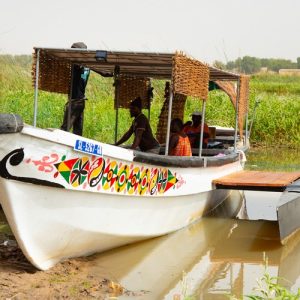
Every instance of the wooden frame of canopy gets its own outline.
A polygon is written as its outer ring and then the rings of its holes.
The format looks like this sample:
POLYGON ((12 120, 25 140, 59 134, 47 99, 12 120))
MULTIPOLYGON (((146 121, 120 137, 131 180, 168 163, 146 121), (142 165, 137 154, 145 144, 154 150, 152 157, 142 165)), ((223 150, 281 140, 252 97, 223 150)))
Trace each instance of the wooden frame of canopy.
MULTIPOLYGON (((127 89, 127 93, 124 92, 124 85, 121 92, 119 88, 122 84, 115 84, 115 107, 127 107, 129 102, 133 97, 133 86, 140 95, 143 92, 145 99, 149 90, 149 78, 171 80, 169 95, 166 141, 166 150, 168 148, 170 125, 172 114, 172 107, 174 95, 191 96, 199 98, 203 101, 202 110, 203 114, 202 123, 202 134, 203 130, 205 113, 205 103, 208 93, 208 85, 209 81, 219 82, 217 83, 226 93, 226 89, 221 87, 220 82, 238 81, 237 88, 236 97, 230 97, 233 102, 235 99, 236 117, 236 121, 235 148, 236 146, 238 117, 241 95, 241 90, 246 96, 243 98, 248 99, 247 94, 248 90, 246 86, 241 84, 242 80, 240 75, 217 69, 192 58, 187 57, 182 52, 170 53, 124 52, 118 51, 93 50, 70 48, 66 49, 48 48, 34 48, 32 73, 34 88, 35 86, 34 125, 36 127, 38 93, 38 89, 54 92, 69 94, 71 79, 71 68, 72 64, 78 64, 87 67, 103 76, 114 76, 116 81, 122 79, 127 82, 131 81, 131 87, 127 89)), ((202 141, 202 137, 200 137, 200 148, 199 155, 201 155, 202 141)), ((247 112, 247 103, 244 107, 247 112)))

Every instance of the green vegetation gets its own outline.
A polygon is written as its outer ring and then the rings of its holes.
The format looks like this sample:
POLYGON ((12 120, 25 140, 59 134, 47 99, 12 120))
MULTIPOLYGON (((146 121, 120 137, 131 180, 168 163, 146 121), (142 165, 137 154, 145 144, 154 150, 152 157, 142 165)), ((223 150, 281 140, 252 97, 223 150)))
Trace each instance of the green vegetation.
POLYGON ((260 100, 257 110, 255 121, 252 134, 253 141, 258 143, 282 145, 289 145, 300 146, 300 76, 297 77, 273 75, 252 76, 250 87, 250 119, 253 106, 256 100, 260 100))
MULTIPOLYGON (((300 77, 272 75, 253 76, 250 84, 249 125, 252 119, 255 103, 259 98, 260 102, 256 110, 256 114, 251 133, 251 142, 266 145, 285 145, 296 147, 300 147, 300 77)), ((20 56, 0 55, 0 112, 11 113, 19 113, 26 123, 32 124, 33 120, 34 100, 34 91, 31 76, 31 56, 20 56)), ((114 127, 116 114, 113 108, 114 89, 111 78, 103 78, 92 72, 87 89, 87 96, 89 100, 86 103, 84 129, 84 136, 110 143, 114 141, 114 127)), ((48 127, 59 128, 62 122, 64 105, 67 99, 66 95, 57 94, 39 91, 37 126, 44 128, 48 127)), ((209 125, 229 126, 234 127, 235 123, 235 113, 228 96, 219 90, 210 92, 206 110, 206 120, 209 125)), ((154 98, 151 111, 151 124, 155 133, 157 121, 163 102, 164 88, 164 82, 154 80, 154 98)), ((131 121, 128 111, 124 109, 119 109, 119 122, 118 137, 124 132, 131 121)), ((189 119, 189 114, 194 110, 201 110, 201 103, 195 99, 189 98, 186 103, 185 116, 185 121, 189 119)))
MULTIPOLYGON (((285 279, 275 276, 271 276, 268 272, 268 259, 266 256, 264 259, 264 273, 257 281, 257 285, 253 289, 253 294, 243 297, 247 299, 258 300, 270 299, 283 300, 300 300, 300 287, 295 294, 284 287, 284 283, 289 283, 285 279)), ((233 300, 237 300, 237 298, 233 296, 229 298, 233 300)))
POLYGON ((274 277, 270 276, 266 271, 263 276, 259 279, 257 283, 257 287, 255 289, 255 293, 252 295, 247 295, 246 297, 253 300, 273 299, 284 300, 295 300, 300 299, 300 287, 298 290, 296 294, 295 294, 291 292, 283 286, 277 283, 281 279, 275 276, 274 277))
POLYGON ((291 172, 300 170, 300 147, 296 148, 278 147, 252 147, 247 154, 247 161, 244 169, 259 171, 257 170, 268 171, 287 171, 291 172))
MULTIPOLYGON (((264 300, 270 299, 283 300, 300 300, 300 288, 298 288, 298 292, 294 293, 290 291, 285 287, 284 288, 284 283, 288 283, 285 279, 275 276, 271 276, 268 271, 268 260, 269 259, 265 258, 264 263, 264 273, 259 279, 258 277, 256 286, 252 289, 253 293, 250 295, 245 295, 241 298, 237 298, 236 296, 232 295, 228 295, 228 299, 235 300, 241 299, 264 300)), ((181 292, 177 294, 173 295, 173 299, 177 299, 190 300, 199 299, 194 295, 190 294, 190 288, 188 283, 187 276, 185 272, 183 272, 181 283, 181 292)))
MULTIPOLYGON (((256 286, 252 289, 253 293, 249 295, 245 295, 238 299, 235 295, 228 294, 228 299, 234 300, 243 299, 262 300, 266 299, 287 300, 300 300, 300 287, 295 294, 289 290, 283 285, 288 284, 288 281, 282 278, 275 276, 271 276, 268 271, 268 258, 264 256, 264 270, 263 275, 259 278, 257 280, 256 286)), ((198 298, 196 297, 197 295, 190 294, 190 290, 189 283, 187 277, 187 275, 184 271, 182 275, 181 286, 181 290, 180 294, 173 295, 173 299, 193 300, 198 298)))

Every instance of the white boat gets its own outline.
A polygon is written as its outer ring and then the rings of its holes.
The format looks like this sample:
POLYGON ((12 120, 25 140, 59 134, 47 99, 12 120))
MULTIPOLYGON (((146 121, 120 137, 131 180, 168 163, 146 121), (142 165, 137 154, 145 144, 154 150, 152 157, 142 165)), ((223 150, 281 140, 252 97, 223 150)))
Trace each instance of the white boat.
MULTIPOLYGON (((141 240, 173 232, 194 222, 219 205, 228 197, 230 191, 213 189, 212 180, 243 169, 242 153, 235 147, 231 149, 201 149, 197 155, 192 157, 169 157, 167 151, 162 155, 145 153, 103 143, 82 137, 57 129, 42 129, 36 127, 36 112, 33 126, 24 124, 19 116, 12 114, 0 114, 0 202, 10 226, 21 249, 29 261, 38 268, 44 270, 67 258, 87 255, 141 240)), ((35 48, 35 56, 34 65, 36 90, 39 82, 44 90, 48 79, 44 65, 69 65, 73 63, 81 64, 98 72, 114 72, 116 64, 121 64, 118 75, 145 76, 152 78, 172 78, 183 75, 175 70, 181 64, 176 62, 177 57, 195 65, 196 70, 203 68, 208 72, 202 79, 197 72, 200 86, 208 86, 208 80, 215 78, 227 80, 241 80, 238 75, 215 69, 179 54, 138 53, 97 51, 74 49, 35 48)), ((178 82, 174 79, 168 105, 167 123, 169 128, 172 115, 173 96, 176 101, 176 93, 183 93, 178 82)), ((197 90, 198 81, 196 87, 185 93, 198 97, 193 91, 197 90)), ((168 147, 169 129, 166 133, 166 150, 168 147)), ((203 98, 203 115, 205 115, 205 102, 203 98)), ((34 100, 37 104, 37 91, 34 100)))

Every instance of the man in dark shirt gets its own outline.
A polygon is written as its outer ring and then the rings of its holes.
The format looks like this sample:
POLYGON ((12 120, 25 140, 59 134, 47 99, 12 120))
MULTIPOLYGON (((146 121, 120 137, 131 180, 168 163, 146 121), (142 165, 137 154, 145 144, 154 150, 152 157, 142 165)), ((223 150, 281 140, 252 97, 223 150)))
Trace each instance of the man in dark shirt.
POLYGON ((131 127, 129 129, 118 142, 115 143, 115 145, 119 145, 123 143, 129 139, 134 132, 135 137, 132 146, 131 144, 131 149, 135 149, 139 148, 141 151, 159 154, 160 146, 158 142, 154 137, 148 120, 146 116, 142 112, 142 104, 141 99, 142 98, 138 97, 131 102, 129 108, 131 117, 134 117, 131 127))
MULTIPOLYGON (((69 124, 68 125, 69 111, 69 103, 68 101, 65 107, 63 123, 61 127, 62 130, 69 131, 73 126, 73 133, 82 136, 83 128, 83 114, 85 106, 85 101, 86 99, 85 94, 85 90, 87 83, 89 77, 90 71, 89 69, 80 65, 74 64, 72 67, 72 89, 69 97, 71 102, 71 108, 69 124)), ((80 42, 73 44, 71 48, 80 48, 85 49, 88 47, 84 43, 80 42)))

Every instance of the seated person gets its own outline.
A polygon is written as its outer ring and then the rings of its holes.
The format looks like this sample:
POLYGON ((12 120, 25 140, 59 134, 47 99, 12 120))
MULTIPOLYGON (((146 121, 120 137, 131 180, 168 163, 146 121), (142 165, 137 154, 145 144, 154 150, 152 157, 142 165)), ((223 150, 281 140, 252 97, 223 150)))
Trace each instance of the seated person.
MULTIPOLYGON (((184 131, 190 139, 190 143, 192 148, 199 148, 200 144, 201 123, 202 117, 202 113, 197 111, 196 111, 192 113, 192 121, 193 122, 189 121, 184 124, 184 131)), ((203 148, 207 148, 208 144, 209 134, 209 129, 208 124, 204 123, 203 144, 203 148)))
POLYGON ((158 142, 154 137, 148 120, 146 116, 142 112, 142 101, 140 97, 139 97, 131 101, 129 108, 131 117, 134 117, 132 124, 128 131, 124 134, 120 140, 115 143, 115 145, 119 145, 128 140, 134 132, 135 137, 133 142, 130 148, 135 149, 139 148, 141 151, 159 154, 160 146, 158 142))
POLYGON ((184 133, 183 128, 183 123, 181 119, 177 118, 176 118, 171 121, 171 125, 170 128, 171 134, 169 144, 169 155, 178 156, 192 156, 191 146, 189 140, 188 136, 184 133))

